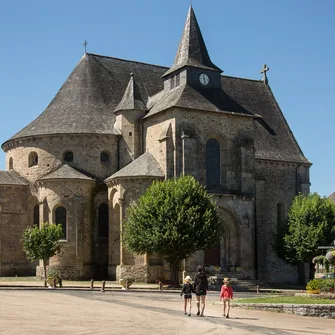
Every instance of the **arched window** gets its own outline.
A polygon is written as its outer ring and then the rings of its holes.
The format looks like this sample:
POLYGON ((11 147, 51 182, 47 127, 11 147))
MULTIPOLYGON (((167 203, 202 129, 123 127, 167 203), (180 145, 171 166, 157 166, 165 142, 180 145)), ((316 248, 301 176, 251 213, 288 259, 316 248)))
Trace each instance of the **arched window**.
POLYGON ((276 212, 277 226, 279 226, 285 223, 286 216, 285 215, 285 207, 283 203, 279 202, 276 206, 276 212))
POLYGON ((33 221, 34 225, 39 226, 39 206, 38 204, 34 206, 33 213, 33 221))
POLYGON ((13 168, 13 159, 11 156, 9 159, 9 170, 12 170, 13 168))
POLYGON ((29 160, 29 167, 37 166, 38 164, 38 156, 36 152, 31 152, 29 155, 28 162, 29 160))
POLYGON ((67 229, 66 210, 64 207, 60 206, 55 210, 55 222, 56 224, 60 224, 62 225, 63 233, 63 237, 65 240, 67 235, 66 233, 67 229))
POLYGON ((109 154, 107 152, 103 151, 102 153, 101 151, 100 157, 100 161, 104 163, 109 162, 109 154))
POLYGON ((101 238, 108 238, 109 229, 109 212, 108 205, 104 203, 103 203, 99 205, 98 210, 98 237, 101 238))
POLYGON ((215 139, 209 139, 206 144, 206 183, 208 186, 219 185, 220 183, 220 146, 219 142, 215 139))
POLYGON ((73 153, 72 151, 68 151, 64 153, 64 159, 63 157, 64 162, 72 162, 73 160, 73 153))

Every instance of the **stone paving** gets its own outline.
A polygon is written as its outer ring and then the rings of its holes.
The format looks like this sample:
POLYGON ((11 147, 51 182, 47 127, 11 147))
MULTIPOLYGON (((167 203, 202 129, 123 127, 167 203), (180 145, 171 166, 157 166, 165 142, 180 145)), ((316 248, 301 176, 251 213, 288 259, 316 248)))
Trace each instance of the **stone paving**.
MULTIPOLYGON (((230 319, 226 319, 221 316, 222 310, 220 306, 214 304, 218 299, 218 294, 209 294, 204 318, 193 315, 189 317, 184 315, 182 311, 182 301, 178 293, 129 291, 107 291, 103 293, 96 290, 92 291, 80 290, 46 290, 38 289, 34 290, 0 289, 0 335, 14 334, 52 334, 110 334, 114 335, 133 334, 160 334, 165 335, 176 334, 191 335, 204 334, 226 334, 239 335, 262 334, 271 335, 304 334, 319 335, 334 334, 335 320, 291 315, 242 309, 232 309, 230 319)), ((193 299, 193 313, 197 310, 193 299)))

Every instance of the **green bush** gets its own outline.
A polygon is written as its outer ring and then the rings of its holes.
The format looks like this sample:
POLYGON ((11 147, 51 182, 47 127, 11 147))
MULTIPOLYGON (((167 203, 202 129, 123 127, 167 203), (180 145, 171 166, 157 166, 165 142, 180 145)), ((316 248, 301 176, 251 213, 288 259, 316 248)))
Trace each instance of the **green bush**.
POLYGON ((318 293, 320 290, 320 283, 321 279, 313 279, 309 281, 306 286, 306 290, 309 292, 314 293, 318 293))
POLYGON ((316 278, 318 279, 313 279, 308 282, 306 286, 306 290, 309 292, 313 293, 326 292, 334 292, 334 281, 331 279, 326 279, 316 278))

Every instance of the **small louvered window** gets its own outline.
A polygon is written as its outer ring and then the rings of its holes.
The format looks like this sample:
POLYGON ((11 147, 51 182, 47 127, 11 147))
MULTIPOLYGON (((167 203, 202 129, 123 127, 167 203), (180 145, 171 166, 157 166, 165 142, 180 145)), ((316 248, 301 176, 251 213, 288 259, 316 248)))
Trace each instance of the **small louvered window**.
POLYGON ((180 74, 177 74, 176 77, 175 85, 177 88, 180 84, 180 74))
POLYGON ((101 151, 100 157, 100 161, 104 163, 109 162, 109 155, 108 153, 103 151, 102 153, 101 151))

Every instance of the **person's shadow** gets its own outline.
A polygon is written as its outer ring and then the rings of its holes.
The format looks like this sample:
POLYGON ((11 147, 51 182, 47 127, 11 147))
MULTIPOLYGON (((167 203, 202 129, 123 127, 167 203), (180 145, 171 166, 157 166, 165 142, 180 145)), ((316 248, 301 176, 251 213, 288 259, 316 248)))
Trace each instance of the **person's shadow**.
POLYGON ((259 318, 250 318, 244 317, 246 318, 240 317, 230 317, 227 319, 225 317, 221 316, 207 316, 205 317, 209 319, 212 318, 217 319, 233 320, 259 320, 259 318))

